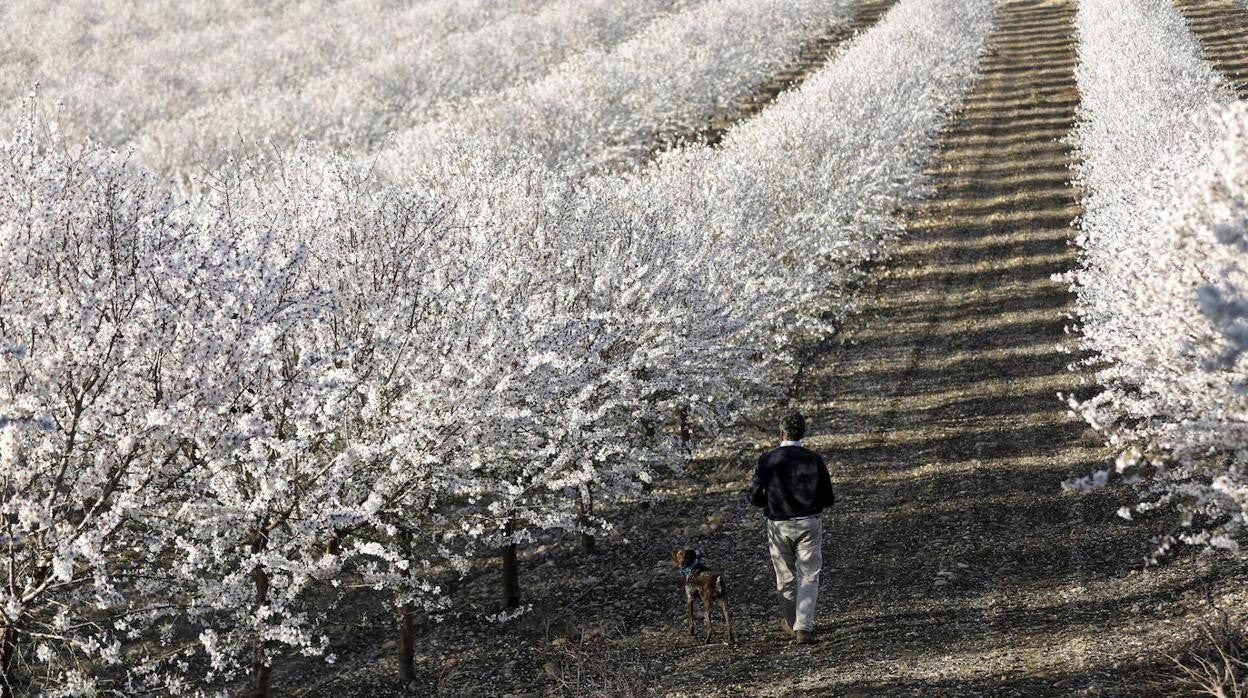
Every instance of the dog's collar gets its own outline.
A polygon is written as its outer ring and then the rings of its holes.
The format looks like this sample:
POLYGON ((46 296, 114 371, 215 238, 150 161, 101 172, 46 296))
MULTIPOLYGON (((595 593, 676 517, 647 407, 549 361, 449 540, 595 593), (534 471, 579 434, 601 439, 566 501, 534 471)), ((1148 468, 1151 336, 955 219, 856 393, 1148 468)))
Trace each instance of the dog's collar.
POLYGON ((687 566, 681 567, 681 572, 685 577, 689 576, 702 566, 701 560, 695 560, 691 565, 687 566))

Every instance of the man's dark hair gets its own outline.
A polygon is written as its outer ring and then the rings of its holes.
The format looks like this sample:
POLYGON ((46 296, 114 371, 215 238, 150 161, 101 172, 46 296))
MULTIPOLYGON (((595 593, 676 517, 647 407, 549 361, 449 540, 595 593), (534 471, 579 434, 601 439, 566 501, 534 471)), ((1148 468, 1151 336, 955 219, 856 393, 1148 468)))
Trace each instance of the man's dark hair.
POLYGON ((787 414, 783 417, 781 424, 786 436, 791 440, 799 440, 804 437, 806 430, 806 421, 803 415, 799 412, 794 411, 787 414))

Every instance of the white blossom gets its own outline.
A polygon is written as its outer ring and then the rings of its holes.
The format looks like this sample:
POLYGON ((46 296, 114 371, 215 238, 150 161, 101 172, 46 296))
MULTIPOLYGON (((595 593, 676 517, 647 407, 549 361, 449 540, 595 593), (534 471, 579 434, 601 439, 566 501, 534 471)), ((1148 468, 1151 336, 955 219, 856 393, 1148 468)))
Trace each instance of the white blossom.
POLYGON ((1079 302, 1076 316, 1084 346, 1103 391, 1073 408, 1121 450, 1115 470, 1142 489, 1136 512, 1174 506, 1186 530, 1201 516, 1201 528, 1177 536, 1185 542, 1234 550, 1233 540, 1244 532, 1246 492, 1243 471, 1248 442, 1248 408, 1243 350, 1248 313, 1244 300, 1246 259, 1244 222, 1248 216, 1248 113, 1202 58, 1198 42, 1172 4, 1163 0, 1083 1, 1077 17, 1080 63, 1076 71, 1082 100, 1075 141, 1082 159, 1078 178, 1087 191, 1086 212, 1080 227, 1081 264, 1072 277, 1079 302))

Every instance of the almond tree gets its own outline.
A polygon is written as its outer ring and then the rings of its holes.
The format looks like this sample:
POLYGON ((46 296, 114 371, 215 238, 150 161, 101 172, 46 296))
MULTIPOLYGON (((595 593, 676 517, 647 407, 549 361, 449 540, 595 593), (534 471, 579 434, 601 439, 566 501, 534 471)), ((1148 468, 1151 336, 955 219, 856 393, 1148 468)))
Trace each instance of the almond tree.
POLYGON ((338 555, 343 547, 361 550, 349 570, 364 584, 392 589, 398 612, 400 678, 413 680, 413 614, 439 604, 431 576, 446 561, 456 570, 466 570, 465 552, 448 549, 446 535, 462 533, 455 512, 456 498, 475 481, 464 463, 468 445, 484 439, 479 416, 495 391, 490 372, 477 369, 483 362, 479 328, 472 318, 480 315, 479 252, 471 249, 453 224, 454 203, 429 195, 376 186, 366 173, 339 159, 315 169, 304 152, 301 166, 285 171, 284 184, 291 204, 285 216, 305 219, 313 209, 321 216, 306 236, 316 286, 334 297, 328 334, 320 336, 329 352, 348 356, 355 385, 351 418, 343 424, 340 438, 374 444, 370 471, 350 497, 367 503, 368 515, 336 530, 328 545, 338 555))
POLYGON ((329 639, 320 629, 343 582, 359 578, 376 587, 400 586, 404 620, 432 589, 415 566, 432 559, 410 560, 412 536, 433 537, 426 517, 442 495, 459 487, 453 468, 462 415, 472 400, 446 410, 451 389, 478 390, 470 381, 442 379, 448 367, 438 363, 454 341, 456 264, 441 219, 440 204, 398 193, 373 190, 368 180, 340 161, 311 160, 298 153, 270 179, 249 175, 255 168, 240 166, 214 183, 193 235, 200 272, 183 289, 189 334, 179 357, 200 382, 193 393, 202 402, 191 445, 181 455, 189 470, 178 506, 164 513, 169 584, 192 596, 181 620, 197 627, 212 670, 204 679, 225 678, 248 664, 255 694, 270 693, 272 660, 283 650, 326 655, 329 639))
POLYGON ((142 569, 147 540, 131 528, 131 517, 167 495, 169 485, 183 476, 181 418, 166 380, 169 344, 177 328, 162 311, 168 289, 168 253, 179 245, 184 232, 171 200, 113 156, 93 152, 71 157, 56 136, 45 137, 29 103, 25 117, 0 159, 0 499, 6 562, 0 568, 0 671, 6 691, 60 694, 94 690, 93 667, 122 666, 121 639, 127 629, 162 599, 134 598, 133 576, 142 569))

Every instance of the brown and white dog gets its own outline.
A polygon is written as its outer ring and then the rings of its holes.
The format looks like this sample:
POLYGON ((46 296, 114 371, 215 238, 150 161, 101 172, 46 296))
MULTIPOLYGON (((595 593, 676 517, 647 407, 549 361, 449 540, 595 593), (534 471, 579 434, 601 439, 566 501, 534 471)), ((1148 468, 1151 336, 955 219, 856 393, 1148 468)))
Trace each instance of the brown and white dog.
POLYGON ((718 600, 727 629, 727 640, 730 645, 736 641, 725 597, 725 590, 722 574, 708 568, 701 562, 697 550, 678 548, 672 551, 671 557, 684 575, 684 587, 686 595, 689 636, 695 636, 695 627, 693 615, 693 605, 695 596, 701 599, 704 611, 706 634, 703 644, 709 643, 713 633, 711 618, 711 602, 718 600))

